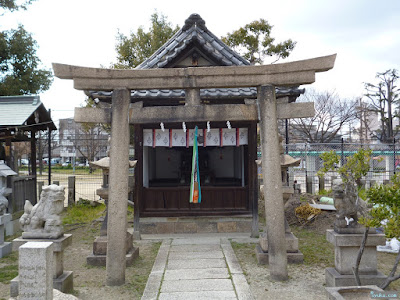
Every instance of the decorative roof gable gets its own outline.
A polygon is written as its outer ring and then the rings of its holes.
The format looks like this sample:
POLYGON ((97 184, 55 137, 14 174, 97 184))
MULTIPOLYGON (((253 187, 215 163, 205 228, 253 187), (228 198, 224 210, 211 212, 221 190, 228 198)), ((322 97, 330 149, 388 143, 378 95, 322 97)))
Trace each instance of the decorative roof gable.
MULTIPOLYGON (((185 21, 185 25, 151 56, 139 65, 137 69, 169 68, 178 67, 182 68, 186 67, 201 66, 235 66, 250 65, 250 63, 229 47, 211 32, 207 28, 203 19, 197 14, 193 14, 185 21)), ((200 95, 202 99, 236 99, 253 98, 257 97, 257 90, 255 87, 245 88, 226 88, 204 89, 200 89, 200 95)), ((185 99, 185 90, 165 90, 153 89, 151 90, 131 90, 131 99, 134 101, 140 101, 150 99, 156 100, 173 99, 185 99)), ((286 87, 284 88, 276 87, 276 95, 278 98, 288 96, 290 102, 295 101, 298 96, 304 93, 304 89, 300 89, 297 87, 290 88, 286 87)), ((96 91, 87 93, 92 97, 101 99, 109 102, 113 92, 96 91)))
POLYGON ((200 58, 210 63, 203 62, 203 66, 209 65, 219 66, 246 65, 250 65, 250 63, 230 48, 206 28, 205 21, 197 14, 193 14, 185 21, 185 25, 169 40, 152 55, 136 68, 140 69, 161 68, 178 66, 183 67, 179 63, 183 61, 186 57, 190 56, 192 63, 184 67, 194 66, 199 66, 199 62, 200 58))

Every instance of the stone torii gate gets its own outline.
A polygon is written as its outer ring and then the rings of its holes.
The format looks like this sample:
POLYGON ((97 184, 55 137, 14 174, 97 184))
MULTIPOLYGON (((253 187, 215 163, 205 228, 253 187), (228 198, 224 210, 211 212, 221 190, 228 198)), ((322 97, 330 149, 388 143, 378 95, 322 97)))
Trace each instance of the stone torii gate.
POLYGON ((257 66, 199 67, 160 69, 141 69, 125 70, 89 68, 60 64, 53 64, 55 76, 62 79, 72 79, 77 90, 91 90, 112 91, 112 108, 75 108, 75 122, 111 123, 110 177, 108 236, 106 271, 106 285, 122 285, 125 281, 125 233, 127 228, 128 166, 129 154, 129 124, 141 124, 162 122, 201 122, 227 120, 236 121, 260 121, 260 126, 262 149, 262 169, 264 181, 264 189, 270 273, 272 280, 288 280, 283 201, 277 119, 309 117, 314 115, 314 103, 289 103, 288 99, 277 101, 275 95, 275 86, 293 86, 314 83, 316 72, 323 72, 333 68, 336 56, 334 55, 287 63, 257 66), (200 101, 200 88, 231 88, 233 87, 258 87, 257 101, 244 104, 203 105, 200 101), (186 97, 186 106, 143 107, 142 103, 130 104, 130 89, 185 89, 186 97))

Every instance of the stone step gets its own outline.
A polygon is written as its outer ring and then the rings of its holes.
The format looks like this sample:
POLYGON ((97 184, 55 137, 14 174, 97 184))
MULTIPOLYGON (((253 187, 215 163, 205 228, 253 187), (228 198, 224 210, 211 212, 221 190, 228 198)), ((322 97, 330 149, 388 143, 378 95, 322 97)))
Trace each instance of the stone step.
POLYGON ((221 216, 199 217, 162 217, 140 218, 140 234, 168 234, 191 233, 251 233, 252 217, 248 215, 242 215, 240 216, 226 216, 228 217, 221 216))

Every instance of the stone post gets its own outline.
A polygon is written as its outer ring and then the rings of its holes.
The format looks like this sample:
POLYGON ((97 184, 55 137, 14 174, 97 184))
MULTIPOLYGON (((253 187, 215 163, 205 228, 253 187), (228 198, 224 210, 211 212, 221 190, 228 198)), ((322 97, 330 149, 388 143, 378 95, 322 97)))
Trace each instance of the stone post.
POLYGON ((29 242, 19 247, 19 299, 44 299, 53 300, 53 246, 51 242, 29 242))
POLYGON ((68 205, 69 207, 75 204, 75 176, 68 176, 68 205))
POLYGON ((185 105, 189 106, 193 106, 200 105, 201 103, 200 94, 200 90, 198 89, 186 89, 185 92, 185 105))
POLYGON ((129 115, 130 93, 129 89, 114 89, 112 98, 111 143, 110 155, 109 200, 108 208, 109 216, 107 231, 108 241, 107 248, 106 271, 106 284, 109 286, 121 285, 125 283, 125 271, 126 267, 125 263, 126 247, 127 215, 127 211, 129 164, 129 115))
POLYGON ((44 184, 45 183, 41 181, 39 182, 38 183, 38 198, 36 199, 40 199, 41 194, 44 184))
POLYGON ((270 275, 272 279, 280 281, 288 279, 286 243, 285 236, 285 224, 284 209, 282 187, 280 159, 279 143, 277 121, 277 107, 275 95, 275 87, 271 85, 259 86, 258 93, 258 107, 260 115, 260 129, 261 141, 263 178, 266 218, 267 237, 269 244, 268 248, 269 256, 270 275))

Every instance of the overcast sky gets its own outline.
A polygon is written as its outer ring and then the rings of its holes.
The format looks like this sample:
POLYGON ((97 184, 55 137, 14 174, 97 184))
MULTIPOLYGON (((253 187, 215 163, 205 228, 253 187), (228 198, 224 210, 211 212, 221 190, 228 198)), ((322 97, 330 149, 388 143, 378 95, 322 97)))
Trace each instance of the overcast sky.
MULTIPOLYGON (((108 66, 116 60, 115 44, 118 30, 127 35, 142 25, 147 31, 151 14, 156 10, 165 15, 172 24, 182 26, 191 13, 198 13, 205 20, 207 28, 219 37, 223 36, 254 20, 265 18, 273 26, 272 35, 278 41, 290 38, 296 41, 297 45, 291 56, 282 62, 318 57, 338 53, 334 69, 324 73, 318 73, 313 87, 319 90, 335 90, 343 98, 361 97, 363 93, 363 82, 374 82, 376 73, 395 68, 400 70, 400 0, 347 0, 323 1, 319 0, 239 1, 241 2, 208 0, 198 1, 141 1, 115 0, 111 1, 95 0, 37 0, 25 11, 0 15, 0 30, 15 28, 20 24, 24 25, 26 30, 32 33, 39 46, 37 53, 46 68, 51 68, 51 62, 91 67, 108 66)), ((40 95, 47 109, 52 108, 54 121, 73 116, 73 108, 81 105, 85 98, 84 92, 73 90, 72 80, 63 80, 55 78, 50 90, 40 95)))

